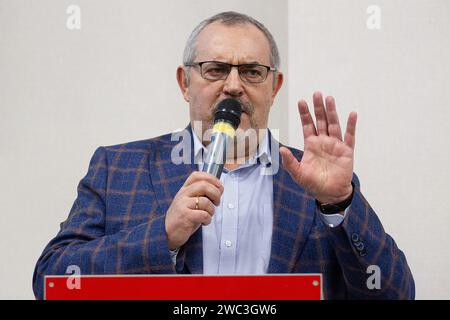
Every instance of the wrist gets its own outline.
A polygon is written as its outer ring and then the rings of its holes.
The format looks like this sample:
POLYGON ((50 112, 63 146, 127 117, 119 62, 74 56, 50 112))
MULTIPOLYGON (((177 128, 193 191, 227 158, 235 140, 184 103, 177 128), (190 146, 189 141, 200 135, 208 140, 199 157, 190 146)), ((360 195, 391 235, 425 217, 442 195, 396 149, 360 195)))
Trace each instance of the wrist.
POLYGON ((319 196, 315 198, 319 203, 324 204, 336 204, 344 201, 350 197, 352 195, 353 191, 353 185, 352 183, 346 187, 341 193, 340 195, 336 196, 329 196, 331 195, 323 196, 319 196))
POLYGON ((350 205, 352 201, 354 191, 354 187, 353 182, 350 187, 351 189, 350 193, 346 195, 345 194, 345 199, 344 197, 334 198, 337 200, 331 200, 334 202, 321 202, 320 200, 316 199, 316 203, 320 211, 324 214, 333 214, 340 213, 346 210, 350 205))

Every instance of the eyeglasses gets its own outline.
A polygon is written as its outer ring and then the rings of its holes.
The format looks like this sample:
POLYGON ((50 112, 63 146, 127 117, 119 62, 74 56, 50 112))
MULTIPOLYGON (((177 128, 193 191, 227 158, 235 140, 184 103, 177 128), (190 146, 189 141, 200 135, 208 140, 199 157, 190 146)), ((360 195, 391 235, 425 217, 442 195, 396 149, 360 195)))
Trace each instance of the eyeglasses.
POLYGON ((215 61, 205 61, 201 62, 196 62, 185 64, 185 66, 190 67, 198 66, 200 69, 200 73, 203 78, 207 80, 217 81, 218 80, 224 80, 227 78, 233 67, 238 67, 238 73, 242 81, 249 83, 261 83, 265 81, 268 75, 269 71, 276 71, 278 70, 265 65, 257 64, 243 64, 235 65, 223 62, 215 61))

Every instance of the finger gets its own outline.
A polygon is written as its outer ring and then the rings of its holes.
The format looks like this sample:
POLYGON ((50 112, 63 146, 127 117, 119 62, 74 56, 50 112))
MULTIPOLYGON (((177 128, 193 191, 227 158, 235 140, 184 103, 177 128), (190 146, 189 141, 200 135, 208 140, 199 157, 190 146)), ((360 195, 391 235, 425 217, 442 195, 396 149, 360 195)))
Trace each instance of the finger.
POLYGON ((323 98, 321 92, 317 91, 316 91, 313 96, 314 111, 316 119, 316 123, 317 131, 319 135, 328 135, 328 125, 325 107, 324 108, 323 98))
POLYGON ((204 225, 208 225, 211 223, 212 219, 211 215, 207 212, 203 210, 193 210, 188 219, 193 225, 197 225, 201 224, 204 225))
POLYGON ((348 118, 346 131, 344 140, 345 144, 346 144, 353 149, 354 149, 355 145, 355 134, 356 130, 357 114, 356 112, 351 112, 348 118))
POLYGON ((302 125, 303 134, 305 139, 310 136, 313 135, 317 135, 316 129, 311 114, 310 114, 308 106, 305 100, 300 100, 298 103, 298 108, 302 125))
POLYGON ((197 171, 193 171, 195 172, 191 173, 183 185, 185 187, 186 187, 198 181, 205 181, 210 183, 216 186, 223 191, 223 185, 221 181, 218 178, 211 174, 205 172, 197 171))
POLYGON ((299 181, 301 165, 299 161, 297 160, 289 149, 285 147, 280 147, 280 153, 282 157, 282 164, 283 166, 288 172, 295 181, 299 181))
POLYGON ((215 211, 215 207, 214 205, 209 198, 200 196, 198 198, 198 204, 196 209, 196 203, 197 197, 187 197, 186 199, 187 203, 187 207, 193 210, 201 210, 206 211, 212 216, 213 216, 215 211))
POLYGON ((336 108, 335 101, 333 97, 330 96, 325 99, 326 106, 326 110, 328 125, 328 132, 330 136, 335 137, 341 141, 342 141, 342 133, 337 112, 336 113, 336 108))
POLYGON ((223 192, 223 191, 218 188, 218 187, 214 185, 209 182, 203 180, 201 181, 197 181, 190 185, 186 188, 187 195, 191 197, 204 196, 210 199, 216 206, 220 206, 220 199, 223 192))

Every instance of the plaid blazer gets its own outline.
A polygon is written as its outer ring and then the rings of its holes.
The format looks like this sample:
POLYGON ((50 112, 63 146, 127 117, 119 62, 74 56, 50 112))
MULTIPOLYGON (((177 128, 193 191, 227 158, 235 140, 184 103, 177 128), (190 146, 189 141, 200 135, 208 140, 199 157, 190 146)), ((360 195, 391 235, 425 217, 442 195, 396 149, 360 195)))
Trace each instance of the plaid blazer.
MULTIPOLYGON (((77 197, 66 221, 62 223, 59 233, 45 248, 36 265, 33 278, 33 290, 38 300, 43 298, 44 275, 65 275, 68 265, 79 265, 82 274, 199 274, 203 273, 202 244, 202 228, 198 229, 181 248, 174 266, 170 256, 165 229, 165 215, 175 195, 193 170, 197 170, 197 164, 172 164, 171 151, 178 141, 171 141, 171 135, 167 134, 156 138, 107 147, 98 147, 91 160, 87 174, 79 183, 77 197)), ((384 230, 380 221, 360 191, 358 178, 354 175, 353 182, 355 186, 353 199, 345 220, 339 227, 330 228, 322 220, 316 209, 315 200, 291 179, 290 175, 280 166, 273 179, 274 218, 269 273, 323 273, 323 293, 325 299, 413 299, 415 294, 414 281, 404 255, 392 239, 384 230), (370 265, 380 266, 381 288, 369 290, 366 283, 371 274, 367 271, 370 265)), ((303 152, 290 148, 294 155, 300 160, 303 152)), ((270 143, 278 143, 272 137, 270 143)))

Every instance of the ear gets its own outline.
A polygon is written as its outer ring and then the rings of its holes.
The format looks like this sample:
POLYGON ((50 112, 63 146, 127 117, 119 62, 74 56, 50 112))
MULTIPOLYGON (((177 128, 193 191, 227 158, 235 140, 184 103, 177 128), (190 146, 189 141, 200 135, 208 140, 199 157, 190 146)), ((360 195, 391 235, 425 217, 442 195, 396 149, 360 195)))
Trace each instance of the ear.
POLYGON ((273 100, 279 91, 282 85, 284 80, 284 76, 283 73, 278 71, 276 74, 276 78, 273 86, 272 98, 273 100))
POLYGON ((189 102, 189 87, 187 81, 187 74, 185 69, 183 66, 179 66, 177 69, 176 76, 179 87, 186 102, 189 102))

